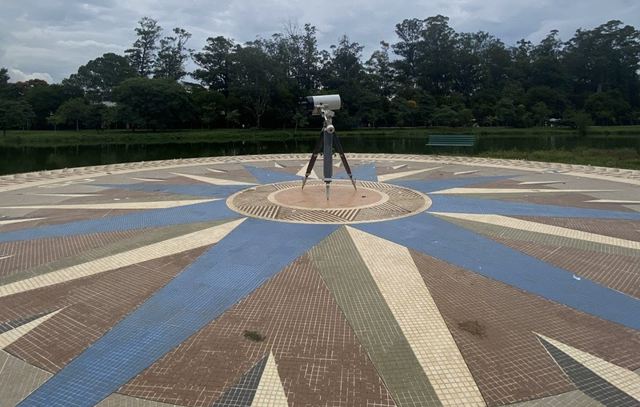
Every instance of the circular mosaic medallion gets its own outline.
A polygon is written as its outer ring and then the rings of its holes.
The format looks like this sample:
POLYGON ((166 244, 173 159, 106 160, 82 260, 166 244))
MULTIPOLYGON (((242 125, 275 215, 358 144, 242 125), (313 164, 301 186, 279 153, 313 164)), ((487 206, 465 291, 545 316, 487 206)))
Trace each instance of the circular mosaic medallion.
POLYGON ((355 190, 350 181, 333 181, 330 185, 330 194, 327 200, 325 184, 320 181, 309 182, 303 189, 300 181, 295 182, 286 182, 257 186, 239 192, 227 198, 227 205, 233 210, 246 216, 277 221, 297 223, 343 224, 381 221, 409 216, 422 212, 431 206, 430 198, 419 192, 394 185, 376 182, 357 181, 355 190))

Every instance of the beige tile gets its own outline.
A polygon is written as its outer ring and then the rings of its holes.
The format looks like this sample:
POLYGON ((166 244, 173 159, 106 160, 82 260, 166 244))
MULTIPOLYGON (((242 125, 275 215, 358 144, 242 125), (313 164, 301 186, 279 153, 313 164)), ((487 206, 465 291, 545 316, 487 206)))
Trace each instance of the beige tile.
POLYGON ((561 237, 569 238, 607 245, 640 250, 640 242, 617 238, 588 232, 534 222, 500 215, 433 212, 433 214, 447 218, 466 220, 498 226, 561 237))
POLYGON ((407 248, 347 226, 351 237, 378 287, 442 404, 446 406, 481 406, 485 404, 477 386, 454 340, 418 270, 407 248))
POLYGON ((203 200, 182 200, 160 201, 138 202, 124 202, 102 203, 80 204, 64 204, 42 205, 7 206, 3 207, 0 207, 0 209, 116 209, 132 210, 139 209, 160 209, 177 207, 217 201, 221 199, 207 199, 203 200))
POLYGON ((197 248, 217 243, 247 218, 244 218, 166 240, 142 247, 73 266, 12 283, 0 286, 0 297, 14 294, 65 282, 142 262, 176 254, 197 248))
POLYGON ((443 167, 433 167, 431 168, 423 169, 407 171, 395 173, 386 174, 378 176, 378 182, 385 182, 393 180, 411 176, 438 169, 443 167))
POLYGON ((171 173, 174 175, 189 178, 198 181, 203 182, 214 185, 255 185, 257 184, 224 179, 222 178, 215 178, 211 177, 201 176, 191 174, 171 173))
POLYGON ((558 189, 529 189, 521 188, 523 189, 513 188, 453 188, 432 192, 432 194, 442 194, 451 195, 462 194, 466 195, 471 194, 532 194, 565 193, 581 193, 604 192, 613 192, 608 190, 558 189))
POLYGON ((267 360, 258 386, 254 398, 250 407, 287 407, 288 405, 287 397, 283 387, 282 383, 273 354, 270 352, 267 360))
POLYGON ((0 220, 0 226, 5 225, 17 223, 33 221, 44 219, 45 218, 29 218, 25 219, 18 219, 4 220, 0 220))
POLYGON ((57 310, 34 320, 25 324, 19 326, 4 333, 0 334, 0 349, 4 349, 12 343, 19 339, 23 336, 43 323, 61 311, 62 310, 57 310))

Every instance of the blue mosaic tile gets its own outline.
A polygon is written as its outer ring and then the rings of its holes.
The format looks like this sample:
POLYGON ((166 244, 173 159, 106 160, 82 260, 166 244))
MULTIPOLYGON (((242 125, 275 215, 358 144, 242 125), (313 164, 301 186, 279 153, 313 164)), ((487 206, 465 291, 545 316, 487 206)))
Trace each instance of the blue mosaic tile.
POLYGON ((573 279, 573 274, 515 250, 482 236, 428 214, 422 214, 394 221, 357 225, 357 228, 445 261, 452 264, 504 283, 610 321, 640 330, 640 300, 595 283, 585 278, 579 280, 573 279))
MULTIPOLYGON (((352 173, 354 179, 360 181, 371 181, 378 182, 377 172, 375 164, 367 164, 351 167, 352 173)), ((333 177, 336 179, 350 179, 342 166, 340 172, 333 177)))
POLYGON ((122 231, 182 224, 234 218, 239 218, 238 214, 227 208, 225 200, 217 201, 164 209, 148 210, 101 218, 72 222, 64 224, 52 225, 13 231, 0 234, 0 242, 4 242, 86 234, 91 233, 122 231))
POLYGON ((432 194, 430 197, 432 200, 432 205, 429 209, 430 212, 444 212, 463 213, 490 214, 512 216, 535 216, 558 217, 579 217, 601 219, 621 219, 640 220, 640 212, 628 212, 558 206, 550 205, 503 201, 432 194))
POLYGON ((251 406, 261 379, 268 357, 269 356, 265 356, 247 372, 241 377, 239 381, 226 390, 214 404, 212 407, 226 407, 251 406))
POLYGON ((19 406, 61 406, 93 406, 126 383, 165 354, 177 346, 257 288, 283 268, 337 228, 333 225, 308 225, 271 222, 254 219, 247 219, 224 239, 200 257, 180 274, 114 327, 24 400, 19 406))
POLYGON ((428 193, 446 189, 462 187, 492 182, 507 179, 514 178, 518 176, 481 176, 477 177, 460 178, 450 179, 426 180, 423 181, 419 180, 406 180, 408 181, 395 180, 389 181, 389 183, 413 189, 424 193, 428 193))
POLYGON ((268 184, 280 182, 293 181, 302 181, 303 178, 297 175, 279 171, 274 171, 269 169, 246 165, 245 164, 245 169, 253 175, 260 184, 268 184))

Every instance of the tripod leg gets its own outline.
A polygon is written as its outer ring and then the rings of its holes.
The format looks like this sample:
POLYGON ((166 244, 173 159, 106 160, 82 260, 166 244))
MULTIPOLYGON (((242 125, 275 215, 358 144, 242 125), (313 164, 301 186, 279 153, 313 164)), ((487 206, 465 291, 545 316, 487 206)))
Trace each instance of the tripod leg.
POLYGON ((323 139, 323 132, 321 132, 319 139, 318 139, 311 156, 306 171, 305 176, 303 180, 302 189, 304 189, 305 184, 313 169, 319 153, 322 147, 323 139))
POLYGON ((352 183, 353 187, 357 190, 356 186, 355 181, 353 178, 351 170, 345 155, 344 150, 342 146, 339 138, 335 132, 333 136, 336 149, 338 153, 345 168, 345 170, 349 177, 352 183))
POLYGON ((332 180, 332 175, 333 167, 332 163, 333 151, 333 134, 328 132, 329 131, 324 131, 323 134, 324 143, 323 156, 323 179, 326 185, 326 196, 329 201, 329 186, 332 180))

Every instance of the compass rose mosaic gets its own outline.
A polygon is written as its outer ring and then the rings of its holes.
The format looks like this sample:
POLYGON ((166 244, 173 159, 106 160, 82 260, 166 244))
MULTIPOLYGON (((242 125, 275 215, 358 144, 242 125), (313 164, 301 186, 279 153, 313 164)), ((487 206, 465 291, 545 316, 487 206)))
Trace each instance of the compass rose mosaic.
POLYGON ((110 165, 0 177, 0 406, 83 406, 120 407, 221 406, 636 406, 640 404, 640 171, 476 158, 374 154, 351 154, 355 189, 338 164, 328 201, 316 171, 302 190, 307 155, 239 156, 110 165))

